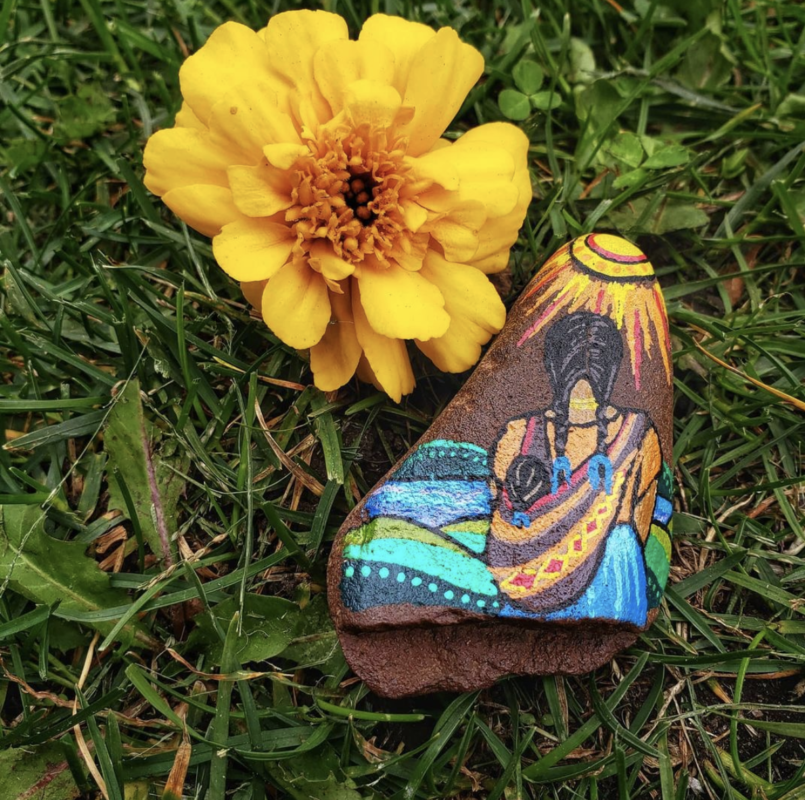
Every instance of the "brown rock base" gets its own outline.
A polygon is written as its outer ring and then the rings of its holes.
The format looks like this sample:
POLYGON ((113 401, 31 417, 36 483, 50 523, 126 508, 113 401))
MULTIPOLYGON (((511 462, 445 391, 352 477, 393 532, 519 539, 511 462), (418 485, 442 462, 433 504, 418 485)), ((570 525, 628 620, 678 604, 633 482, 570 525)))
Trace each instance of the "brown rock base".
POLYGON ((558 674, 563 675, 583 674, 597 668, 636 640, 638 632, 611 623, 587 622, 569 626, 545 624, 535 628, 524 628, 521 624, 497 622, 480 624, 463 624, 446 627, 420 628, 354 633, 342 632, 340 639, 347 660, 372 690, 385 697, 399 698, 439 691, 463 692, 489 687, 502 676, 558 674))

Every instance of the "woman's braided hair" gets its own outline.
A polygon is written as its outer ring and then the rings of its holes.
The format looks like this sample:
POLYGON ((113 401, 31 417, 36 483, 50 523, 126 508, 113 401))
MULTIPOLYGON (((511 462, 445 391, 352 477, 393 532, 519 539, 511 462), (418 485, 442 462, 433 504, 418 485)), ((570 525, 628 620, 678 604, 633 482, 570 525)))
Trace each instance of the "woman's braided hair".
POLYGON ((544 345, 544 361, 553 392, 552 408, 555 413, 555 445, 557 457, 564 457, 568 437, 570 396, 573 388, 579 380, 586 379, 590 385, 597 403, 596 422, 598 431, 597 452, 604 454, 607 431, 606 413, 623 355, 623 345, 620 333, 612 319, 590 312, 576 312, 568 315, 551 326, 546 335, 544 345))

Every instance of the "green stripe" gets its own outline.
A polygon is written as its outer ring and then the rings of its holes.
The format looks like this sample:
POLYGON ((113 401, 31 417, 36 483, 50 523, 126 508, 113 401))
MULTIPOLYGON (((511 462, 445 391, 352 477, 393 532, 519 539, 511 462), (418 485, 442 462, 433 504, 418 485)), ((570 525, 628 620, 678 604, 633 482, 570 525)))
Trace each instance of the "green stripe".
POLYGON ((468 520, 463 522, 453 523, 442 528, 443 532, 450 534, 457 532, 463 532, 487 535, 489 531, 490 525, 489 520, 468 520))
POLYGON ((345 546, 364 546, 375 540, 391 539, 410 540, 417 541, 431 546, 442 547, 462 555, 464 551, 456 544, 435 533, 405 521, 382 517, 379 517, 348 533, 345 537, 345 546))
POLYGON ((670 501, 673 496, 673 475, 669 464, 663 461, 658 482, 658 493, 665 499, 670 501))

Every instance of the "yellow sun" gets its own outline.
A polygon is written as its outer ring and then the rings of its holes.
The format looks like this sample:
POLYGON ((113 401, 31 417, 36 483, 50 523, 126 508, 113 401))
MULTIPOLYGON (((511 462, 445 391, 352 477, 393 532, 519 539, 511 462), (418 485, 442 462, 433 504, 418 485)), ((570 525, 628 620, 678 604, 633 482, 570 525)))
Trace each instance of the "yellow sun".
POLYGON ((637 390, 641 389, 641 368, 644 357, 653 358, 653 348, 658 349, 664 366, 667 382, 671 380, 670 342, 664 301, 651 264, 638 248, 621 238, 606 234, 591 234, 576 239, 558 251, 544 267, 536 282, 527 293, 526 297, 538 296, 538 300, 529 312, 539 314, 519 341, 521 345, 562 312, 568 313, 583 310, 608 316, 613 319, 619 330, 624 330, 629 351, 631 368, 637 390))

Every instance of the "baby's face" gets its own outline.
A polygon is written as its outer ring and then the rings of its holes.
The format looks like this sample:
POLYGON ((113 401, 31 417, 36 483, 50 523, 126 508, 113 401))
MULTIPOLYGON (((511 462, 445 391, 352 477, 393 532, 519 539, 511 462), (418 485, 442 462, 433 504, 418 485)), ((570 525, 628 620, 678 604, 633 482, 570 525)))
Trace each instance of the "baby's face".
POLYGON ((551 482, 551 477, 547 466, 533 455, 519 455, 512 462, 507 472, 506 481, 507 492, 515 510, 522 511, 527 509, 543 496, 550 492, 551 482))

